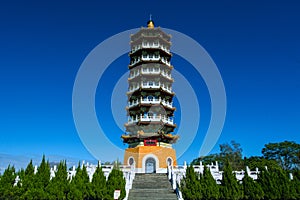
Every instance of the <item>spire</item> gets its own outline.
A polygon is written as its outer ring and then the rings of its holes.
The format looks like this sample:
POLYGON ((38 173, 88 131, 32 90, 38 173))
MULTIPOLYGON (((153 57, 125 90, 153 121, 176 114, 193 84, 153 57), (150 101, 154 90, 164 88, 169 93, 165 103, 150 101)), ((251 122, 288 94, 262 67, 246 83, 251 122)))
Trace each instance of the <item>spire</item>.
POLYGON ((149 29, 153 29, 154 27, 154 22, 152 20, 152 16, 150 13, 150 18, 148 22, 147 21, 147 26, 149 29))

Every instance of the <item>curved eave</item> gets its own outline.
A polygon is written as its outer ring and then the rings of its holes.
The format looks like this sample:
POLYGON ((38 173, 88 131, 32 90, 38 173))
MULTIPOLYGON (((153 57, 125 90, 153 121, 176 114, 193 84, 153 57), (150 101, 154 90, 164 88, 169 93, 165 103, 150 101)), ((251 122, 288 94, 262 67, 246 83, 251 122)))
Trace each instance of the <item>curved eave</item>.
POLYGON ((127 105, 126 108, 126 110, 129 110, 135 108, 139 107, 138 108, 142 106, 149 107, 156 106, 160 106, 160 105, 164 107, 164 108, 169 110, 174 111, 177 109, 174 107, 171 108, 166 106, 161 103, 152 104, 150 103, 141 103, 137 104, 133 106, 130 107, 130 109, 127 105))
POLYGON ((139 38, 140 36, 141 38, 141 34, 147 32, 157 32, 162 34, 164 39, 168 41, 170 41, 172 37, 172 35, 170 34, 165 33, 161 28, 162 27, 159 26, 155 27, 153 29, 149 29, 148 27, 141 27, 139 31, 135 33, 130 35, 131 40, 133 39, 135 40, 139 38))
POLYGON ((170 82, 174 83, 174 79, 172 77, 171 79, 164 76, 160 73, 161 74, 142 74, 141 72, 141 74, 132 78, 128 78, 128 81, 132 81, 139 78, 151 76, 158 76, 165 79, 166 80, 170 81, 170 82))
POLYGON ((133 69, 134 67, 139 66, 143 64, 150 64, 152 63, 157 64, 161 64, 166 66, 172 69, 174 68, 174 66, 170 64, 170 66, 164 63, 160 60, 156 61, 150 60, 148 61, 142 60, 138 62, 133 65, 128 65, 129 70, 130 69, 133 69))
POLYGON ((130 123, 125 123, 124 125, 125 127, 134 126, 144 125, 147 124, 145 125, 150 124, 162 124, 164 126, 168 126, 174 128, 175 128, 178 126, 174 123, 175 124, 165 123, 162 121, 142 121, 138 120, 140 121, 133 123, 128 124, 130 123))
POLYGON ((157 39, 157 38, 161 40, 163 42, 170 46, 172 45, 172 42, 167 40, 167 39, 158 35, 142 35, 142 33, 139 37, 132 39, 131 37, 130 43, 131 45, 136 43, 140 44, 142 41, 142 39, 157 39))
POLYGON ((153 136, 148 135, 144 135, 138 134, 140 135, 122 135, 121 138, 122 138, 124 143, 132 142, 129 140, 141 140, 149 138, 155 139, 159 139, 160 138, 164 140, 166 140, 170 143, 176 143, 176 142, 179 138, 179 136, 177 135, 173 135, 169 134, 165 135, 166 134, 158 135, 151 135, 153 136))
POLYGON ((139 92, 143 91, 141 90, 146 91, 152 91, 150 90, 154 91, 158 91, 159 89, 160 92, 164 92, 169 94, 173 96, 176 94, 174 92, 170 92, 162 89, 162 87, 158 88, 140 88, 134 91, 128 92, 125 94, 130 95, 131 95, 136 92, 138 91, 139 92))
POLYGON ((140 61, 140 62, 133 64, 135 65, 130 65, 129 63, 128 68, 130 70, 136 67, 139 67, 145 64, 147 65, 148 64, 160 64, 164 67, 166 67, 170 69, 170 70, 174 69, 174 66, 172 65, 168 65, 164 63, 161 61, 140 61))
POLYGON ((141 48, 133 52, 131 52, 127 55, 132 56, 139 53, 139 55, 141 55, 141 51, 146 50, 151 50, 156 51, 154 50, 159 50, 164 53, 171 57, 174 55, 170 52, 168 52, 160 48, 154 47, 156 48, 141 48))

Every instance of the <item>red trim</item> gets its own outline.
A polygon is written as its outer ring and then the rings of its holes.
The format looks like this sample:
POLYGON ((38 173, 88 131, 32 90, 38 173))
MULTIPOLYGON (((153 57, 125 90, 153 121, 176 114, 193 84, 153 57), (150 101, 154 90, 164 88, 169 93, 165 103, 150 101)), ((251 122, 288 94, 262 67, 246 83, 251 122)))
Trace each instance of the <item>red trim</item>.
POLYGON ((157 140, 145 139, 144 142, 144 146, 157 146, 157 140))

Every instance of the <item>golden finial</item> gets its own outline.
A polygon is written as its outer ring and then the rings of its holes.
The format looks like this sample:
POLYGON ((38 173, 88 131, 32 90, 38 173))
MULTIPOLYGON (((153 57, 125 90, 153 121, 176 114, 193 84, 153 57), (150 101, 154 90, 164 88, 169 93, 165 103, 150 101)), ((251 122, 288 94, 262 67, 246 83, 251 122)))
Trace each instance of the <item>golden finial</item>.
POLYGON ((152 20, 152 16, 150 13, 150 19, 147 23, 147 27, 150 29, 153 29, 154 27, 154 22, 152 20))

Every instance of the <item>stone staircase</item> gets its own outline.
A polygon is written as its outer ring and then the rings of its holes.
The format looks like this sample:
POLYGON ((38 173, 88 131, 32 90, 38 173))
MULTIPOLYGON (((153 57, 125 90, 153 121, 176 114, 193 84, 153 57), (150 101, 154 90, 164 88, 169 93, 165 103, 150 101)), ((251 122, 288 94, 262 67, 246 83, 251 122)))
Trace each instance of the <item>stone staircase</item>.
POLYGON ((128 200, 143 200, 147 199, 152 200, 177 200, 177 196, 173 190, 166 174, 158 174, 152 173, 154 174, 135 174, 135 178, 133 181, 132 188, 129 192, 128 200))

